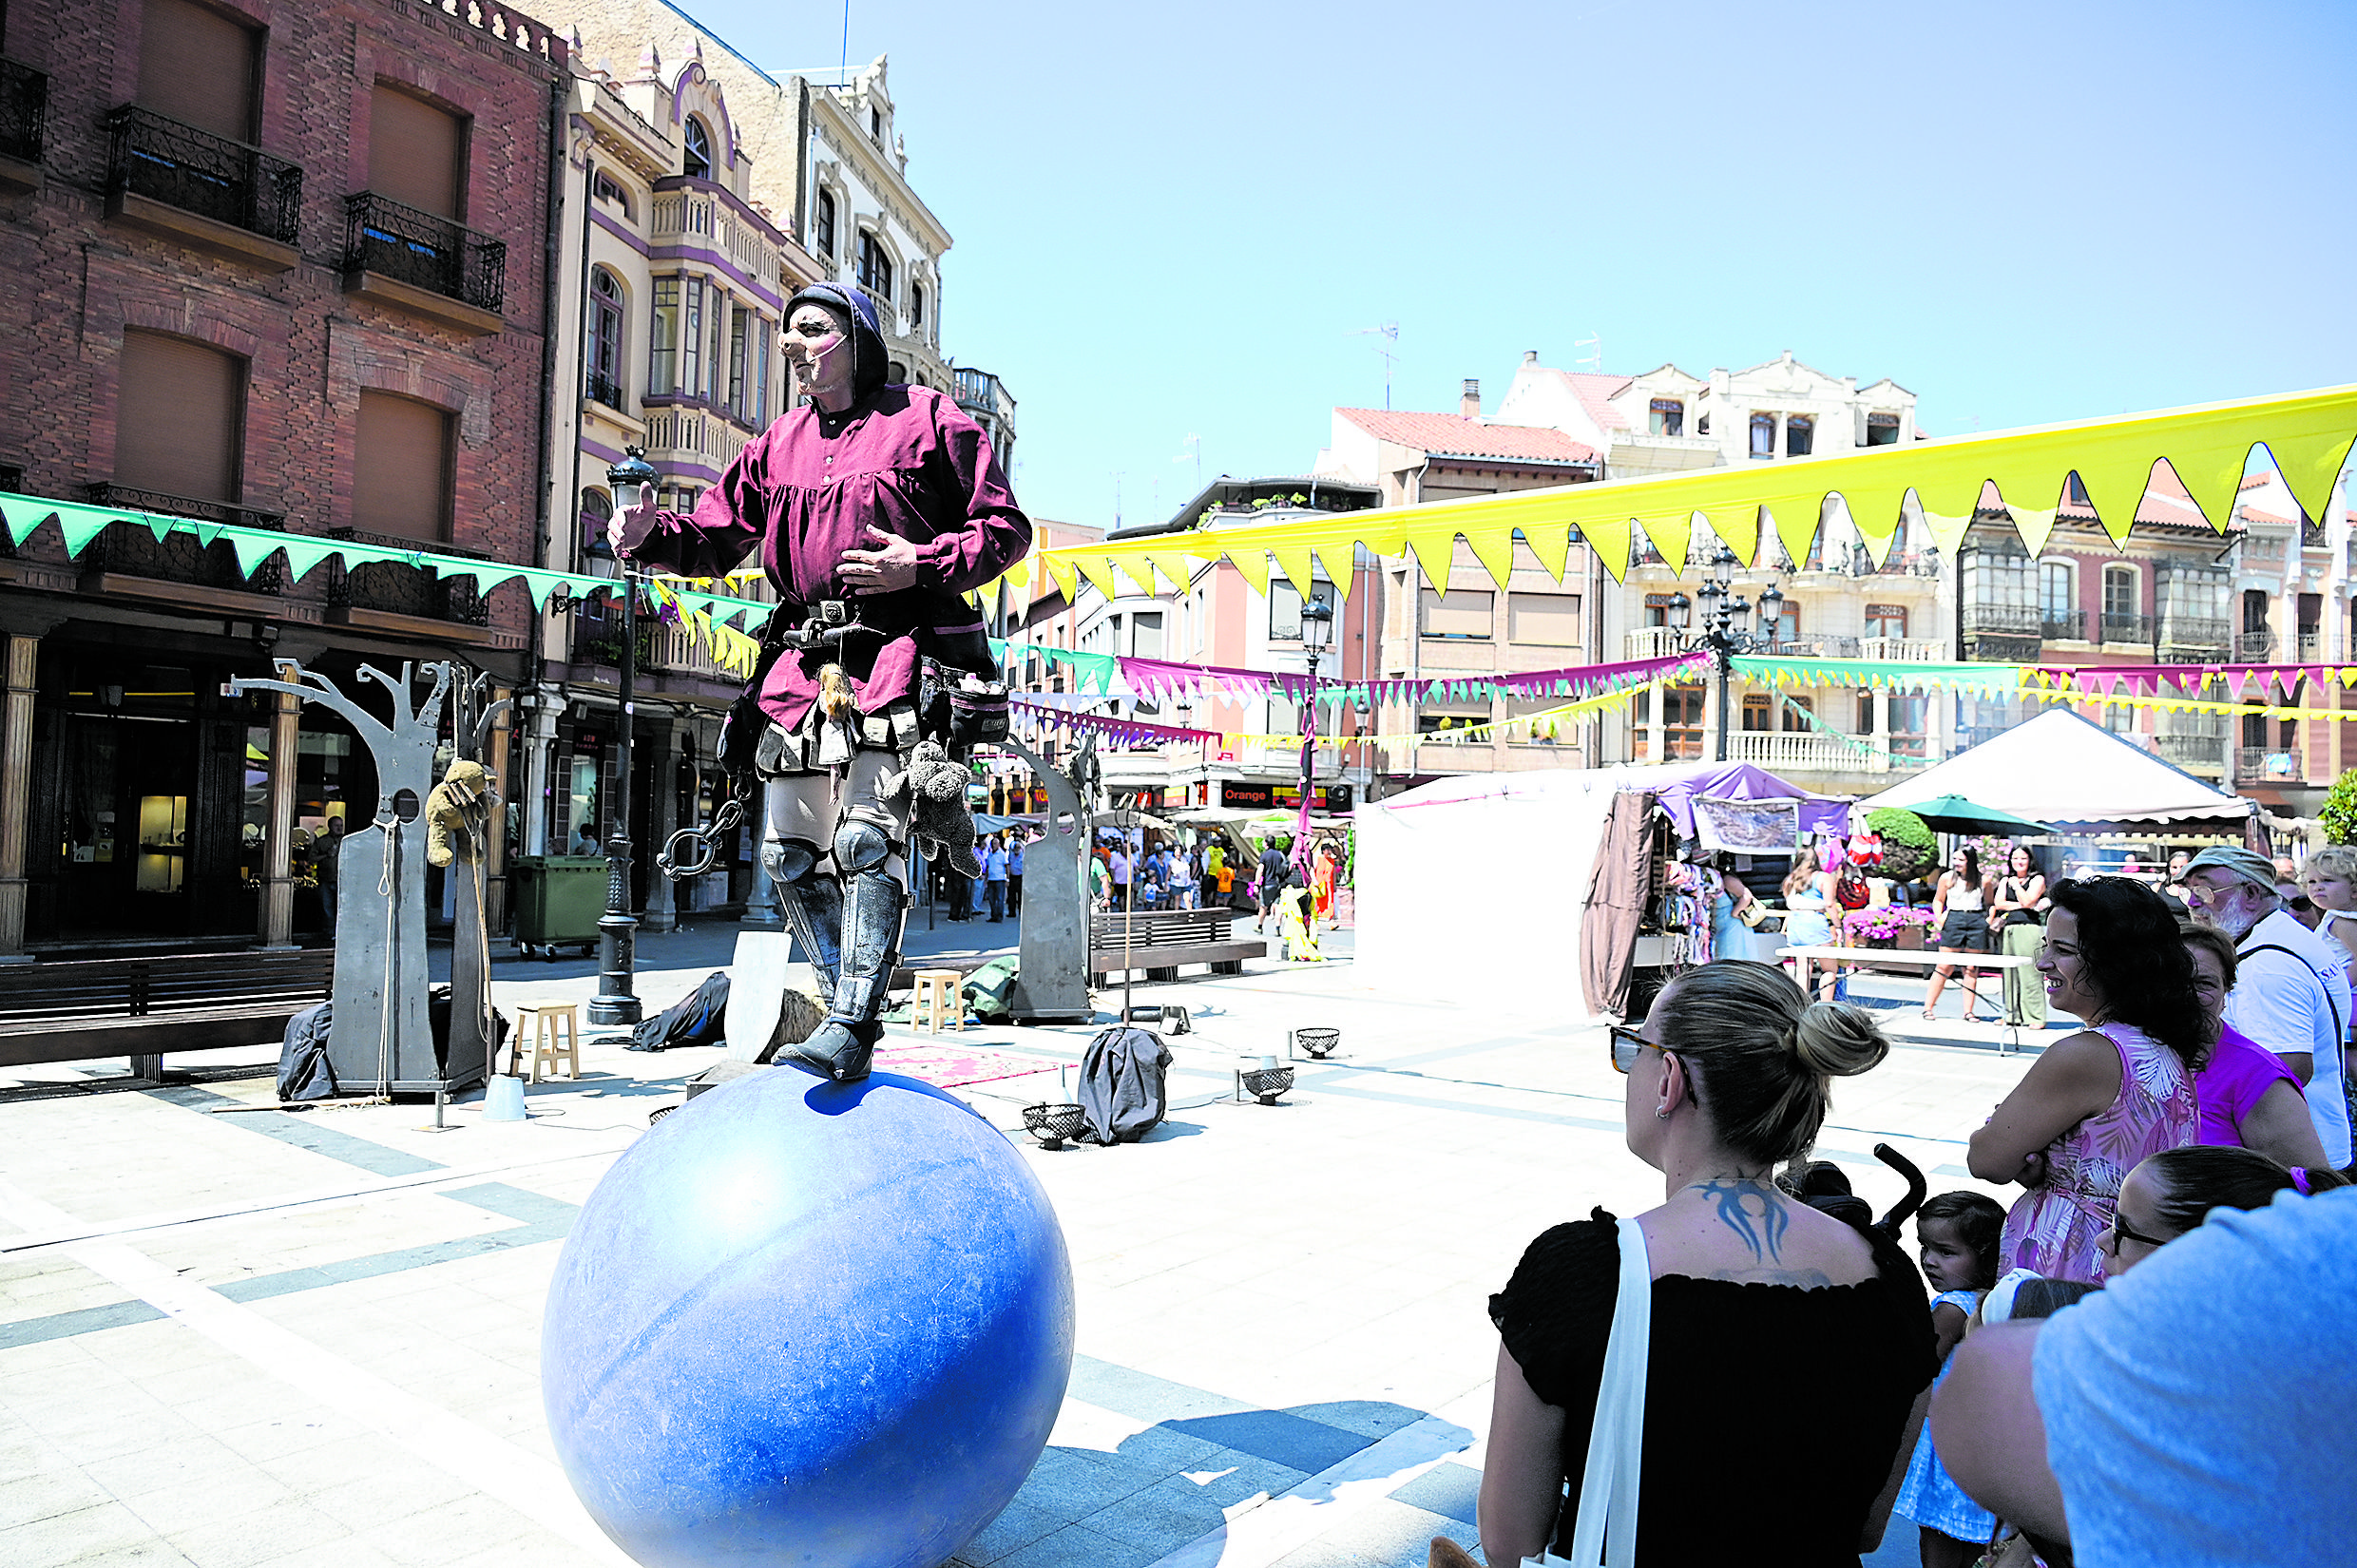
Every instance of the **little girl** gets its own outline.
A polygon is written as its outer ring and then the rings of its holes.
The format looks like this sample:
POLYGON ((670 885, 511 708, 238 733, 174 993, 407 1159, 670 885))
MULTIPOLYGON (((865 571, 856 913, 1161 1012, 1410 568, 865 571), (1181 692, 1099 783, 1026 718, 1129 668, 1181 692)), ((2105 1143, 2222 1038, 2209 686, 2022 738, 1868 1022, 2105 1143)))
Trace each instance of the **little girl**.
MULTIPOLYGON (((1997 1283, 1999 1246, 2006 1212, 1992 1199, 1977 1193, 1958 1191, 1939 1195, 1924 1204, 1917 1217, 1923 1272, 1937 1292, 1931 1314, 1944 1378, 1948 1355, 1964 1336, 1969 1317, 1984 1292, 1997 1283)), ((1918 1523, 1923 1568, 1972 1568, 1995 1526, 1994 1517, 1964 1495, 1939 1462, 1926 1421, 1919 1437, 1894 1510, 1918 1523)))

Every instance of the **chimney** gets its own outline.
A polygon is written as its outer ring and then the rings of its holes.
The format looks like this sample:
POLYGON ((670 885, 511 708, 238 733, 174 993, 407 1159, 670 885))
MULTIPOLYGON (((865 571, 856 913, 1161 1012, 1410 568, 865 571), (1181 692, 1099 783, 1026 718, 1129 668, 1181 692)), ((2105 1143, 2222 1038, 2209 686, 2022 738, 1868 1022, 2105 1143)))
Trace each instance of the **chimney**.
POLYGON ((1539 352, 1533 348, 1532 350, 1526 350, 1523 359, 1523 365, 1537 365, 1539 361, 1539 352))
POLYGON ((1480 384, 1477 378, 1466 378, 1463 383, 1460 412, 1462 416, 1470 419, 1479 419, 1482 413, 1480 384))

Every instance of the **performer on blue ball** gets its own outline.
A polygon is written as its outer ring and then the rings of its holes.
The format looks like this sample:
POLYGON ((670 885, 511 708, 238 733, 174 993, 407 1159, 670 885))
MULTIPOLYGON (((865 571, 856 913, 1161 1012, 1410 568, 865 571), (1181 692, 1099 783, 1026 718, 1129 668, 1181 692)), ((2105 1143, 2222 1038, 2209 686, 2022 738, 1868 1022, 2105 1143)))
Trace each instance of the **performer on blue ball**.
POLYGON ((1032 533, 982 429, 943 392, 888 381, 889 359, 872 303, 855 287, 817 282, 789 301, 783 352, 804 401, 749 445, 686 517, 645 503, 616 514, 608 529, 615 549, 636 563, 699 577, 731 572, 755 546, 781 602, 771 627, 810 626, 809 645, 783 647, 756 678, 766 719, 757 770, 765 783, 762 861, 796 940, 816 971, 827 1019, 794 1053, 801 1063, 847 1083, 867 1076, 908 902, 908 798, 881 793, 919 739, 918 692, 923 659, 987 675, 989 661, 983 624, 962 594, 993 580, 1028 550, 1032 533))

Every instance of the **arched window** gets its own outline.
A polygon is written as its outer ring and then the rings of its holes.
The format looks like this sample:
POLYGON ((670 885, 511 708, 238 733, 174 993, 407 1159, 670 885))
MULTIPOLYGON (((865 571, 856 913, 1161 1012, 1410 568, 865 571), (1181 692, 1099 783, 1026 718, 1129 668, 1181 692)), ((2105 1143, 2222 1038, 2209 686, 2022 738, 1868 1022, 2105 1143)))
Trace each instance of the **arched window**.
POLYGON ((880 305, 890 306, 893 297, 893 263, 888 252, 872 232, 862 230, 858 237, 856 280, 880 305))
POLYGON ((1786 419, 1786 456, 1804 456, 1812 454, 1814 420, 1812 416, 1794 414, 1786 419))
POLYGON ((606 530, 613 512, 613 505, 610 495, 602 488, 592 487, 584 488, 581 497, 581 522, 584 548, 590 555, 611 555, 606 530))
POLYGON ((1776 420, 1773 412, 1756 411, 1750 416, 1750 456, 1753 458, 1773 458, 1775 454, 1776 420))
POLYGON ((700 119, 691 116, 685 122, 683 129, 684 153, 683 171, 689 177, 709 180, 713 177, 713 162, 709 133, 700 119))
POLYGON ((592 270, 590 335, 587 347, 586 393, 592 399, 617 410, 622 408, 621 368, 623 351, 624 303, 622 286, 612 273, 602 267, 592 270))
POLYGON ((831 192, 821 189, 817 194, 814 231, 818 254, 832 259, 835 253, 836 232, 836 203, 831 192))
POLYGON ((921 283, 911 281, 909 292, 909 318, 912 331, 921 331, 925 323, 926 290, 921 283))

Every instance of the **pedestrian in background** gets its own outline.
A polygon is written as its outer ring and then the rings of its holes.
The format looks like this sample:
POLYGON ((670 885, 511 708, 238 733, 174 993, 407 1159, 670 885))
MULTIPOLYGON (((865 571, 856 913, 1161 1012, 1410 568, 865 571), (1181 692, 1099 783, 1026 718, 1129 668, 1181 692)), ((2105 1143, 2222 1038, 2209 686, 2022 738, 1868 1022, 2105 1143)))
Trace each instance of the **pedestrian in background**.
POLYGON ((2310 1118, 2329 1163, 2338 1169, 2351 1161, 2350 1113, 2345 1098, 2345 1049, 2352 1000, 2347 951, 2336 942, 2328 943, 2279 907, 2275 869, 2268 860, 2249 850, 2217 845, 2201 851, 2189 866, 2185 881, 2195 919, 2223 932, 2236 943, 2237 981, 2227 1001, 2223 1021, 2255 1042, 2278 1054, 2304 1083, 2310 1118))
POLYGON ((1019 911, 1021 907, 1025 856, 1027 834, 1019 830, 1012 834, 1009 854, 1009 907, 1019 911))
POLYGON ((1003 923, 1006 909, 1009 876, 1009 862, 1004 833, 992 835, 983 857, 989 924, 1003 923))
MULTIPOLYGON (((2031 850, 2016 844, 2007 851, 2005 873, 1999 878, 1990 908, 1998 923, 2002 953, 2034 959, 2043 940, 2043 921, 2047 906, 2045 878, 2038 869, 2031 850)), ((2002 980, 2007 1019, 2027 1027, 2043 1029, 2046 1020, 2045 988, 2032 964, 2004 969, 2002 980)))
POLYGON ((2194 1076, 2208 1057, 2213 1036, 2195 989, 2194 971, 2167 900, 2140 881, 2110 876, 2056 883, 2038 967, 2053 1004, 2089 1025, 2048 1046, 1969 1142, 1968 1168, 1978 1180, 2024 1186, 2005 1222, 2002 1266, 2096 1285, 2105 1277, 2097 1239, 2112 1221, 2124 1174, 2149 1154, 2194 1142, 2199 1119, 2194 1076))

